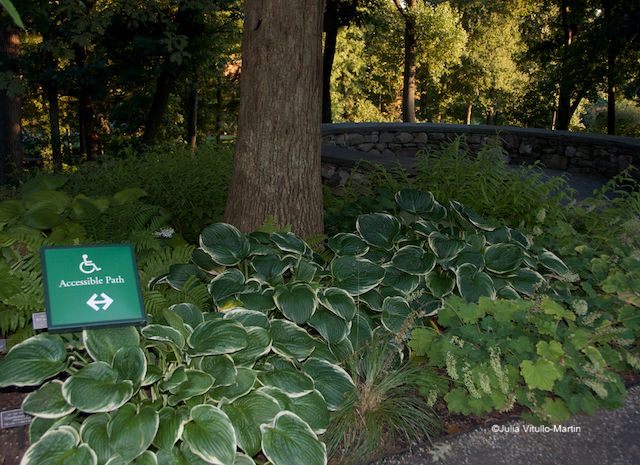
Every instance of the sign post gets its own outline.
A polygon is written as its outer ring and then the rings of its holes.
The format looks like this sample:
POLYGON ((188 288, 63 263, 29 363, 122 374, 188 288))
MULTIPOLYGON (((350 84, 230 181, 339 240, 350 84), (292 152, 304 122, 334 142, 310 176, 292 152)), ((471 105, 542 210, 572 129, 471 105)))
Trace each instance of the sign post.
POLYGON ((46 247, 41 249, 41 257, 45 290, 45 300, 48 328, 51 331, 73 330, 85 328, 142 324, 146 321, 133 249, 130 245, 114 244, 101 245, 62 247, 46 247))

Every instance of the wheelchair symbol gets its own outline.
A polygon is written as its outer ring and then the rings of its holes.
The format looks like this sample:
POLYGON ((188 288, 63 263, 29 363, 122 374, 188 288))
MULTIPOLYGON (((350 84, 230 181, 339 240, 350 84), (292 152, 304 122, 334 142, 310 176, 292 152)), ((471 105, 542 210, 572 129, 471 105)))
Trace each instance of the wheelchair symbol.
POLYGON ((101 270, 93 261, 88 259, 88 255, 83 253, 82 257, 83 261, 80 263, 79 268, 82 273, 86 274, 90 274, 96 271, 100 271, 101 270))

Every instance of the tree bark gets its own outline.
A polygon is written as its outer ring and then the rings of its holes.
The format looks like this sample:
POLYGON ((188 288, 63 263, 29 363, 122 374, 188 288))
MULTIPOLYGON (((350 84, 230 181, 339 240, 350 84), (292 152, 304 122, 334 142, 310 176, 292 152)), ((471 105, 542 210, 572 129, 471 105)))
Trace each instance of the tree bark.
POLYGON ((572 24, 570 16, 572 4, 571 0, 562 0, 561 5, 561 16, 563 31, 563 43, 561 72, 559 90, 557 118, 556 128, 559 130, 568 130, 571 118, 573 114, 571 110, 571 96, 574 85, 572 84, 573 79, 569 65, 569 59, 570 48, 574 40, 576 32, 576 25, 572 24))
POLYGON ((616 135, 616 52, 614 43, 615 33, 612 21, 612 4, 611 0, 603 0, 603 9, 606 33, 607 37, 607 133, 610 135, 616 135))
POLYGON ((415 19, 412 14, 416 7, 416 0, 406 0, 406 10, 404 16, 405 20, 404 43, 404 54, 405 52, 403 79, 403 103, 402 108, 403 122, 416 122, 415 100, 416 90, 416 65, 417 45, 415 25, 415 19))
MULTIPOLYGON (((94 160, 96 156, 97 148, 99 137, 95 127, 93 102, 92 98, 93 90, 87 87, 84 83, 79 83, 78 107, 79 141, 80 154, 88 160, 94 160)), ((82 77, 82 70, 87 66, 88 60, 88 54, 86 49, 78 46, 75 50, 75 57, 76 65, 80 71, 82 77)))
POLYGON ((62 170, 63 163, 61 147, 60 129, 59 122, 59 100, 58 87, 56 83, 52 81, 47 85, 46 92, 46 96, 48 101, 50 132, 50 142, 52 150, 53 165, 54 171, 59 172, 62 170))
POLYGON ((143 145, 151 146, 155 145, 159 132, 163 118, 168 106, 168 102, 173 86, 175 78, 166 63, 158 78, 151 107, 147 116, 144 132, 142 138, 143 145))
POLYGON ((468 103, 467 106, 466 123, 467 125, 471 125, 472 119, 473 107, 473 103, 468 103))
POLYGON ((198 121, 197 117, 198 109, 198 84, 194 76, 194 80, 191 84, 189 90, 189 94, 187 97, 187 107, 186 111, 187 117, 187 132, 186 141, 190 146, 193 155, 195 153, 197 145, 197 127, 198 121))
POLYGON ((325 26, 325 36, 323 60, 322 81, 322 123, 332 123, 331 84, 331 74, 336 51, 338 28, 336 24, 332 23, 325 26))
MULTIPOLYGON (((15 95, 5 90, 0 90, 0 184, 4 184, 14 180, 19 176, 23 165, 23 149, 21 139, 22 124, 21 119, 21 100, 19 95, 15 95)), ((20 46, 20 38, 18 30, 12 27, 0 29, 0 62, 4 62, 7 69, 19 78, 18 62, 20 46)))
POLYGON ((321 234, 323 229, 322 189, 320 171, 322 73, 322 25, 324 2, 315 0, 264 0, 260 2, 245 2, 245 15, 243 31, 243 56, 238 136, 233 172, 225 215, 226 221, 245 231, 253 231, 270 219, 282 227, 290 224, 293 231, 302 236, 321 234))

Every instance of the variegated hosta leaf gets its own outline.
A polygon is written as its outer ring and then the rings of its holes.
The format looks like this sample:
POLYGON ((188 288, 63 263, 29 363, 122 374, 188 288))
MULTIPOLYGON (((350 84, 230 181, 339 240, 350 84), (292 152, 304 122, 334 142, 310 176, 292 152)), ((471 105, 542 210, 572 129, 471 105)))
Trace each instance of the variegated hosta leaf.
POLYGON ((273 285, 283 282, 283 275, 287 270, 291 269, 295 262, 289 256, 281 258, 277 255, 270 254, 254 256, 251 261, 251 265, 256 272, 256 278, 266 283, 273 285))
POLYGON ((244 367, 237 367, 237 374, 234 385, 217 387, 210 392, 211 397, 216 400, 231 402, 247 394, 252 390, 257 378, 257 372, 252 369, 244 367))
POLYGON ((301 239, 294 234, 287 232, 275 232, 270 235, 271 241, 276 244, 279 249, 285 252, 291 252, 300 255, 305 255, 310 249, 308 245, 301 239))
POLYGON ((420 277, 416 275, 406 273, 390 265, 384 265, 385 272, 385 276, 382 284, 398 291, 402 294, 407 295, 413 292, 418 286, 420 282, 420 277))
POLYGON ((158 366, 150 365, 152 366, 147 365, 147 369, 141 386, 148 386, 155 383, 162 378, 163 374, 162 370, 158 366))
POLYGON ((144 353, 140 347, 124 347, 116 352, 113 362, 113 368, 118 374, 118 381, 130 380, 134 386, 134 390, 138 389, 142 383, 145 377, 147 368, 147 360, 144 353))
POLYGON ((275 465, 327 465, 326 445, 320 441, 309 425, 296 415, 287 411, 283 411, 276 416, 271 424, 261 425, 262 437, 262 449, 266 457, 275 465))
POLYGON ((158 430, 154 439, 153 444, 160 449, 171 449, 181 437, 184 429, 184 425, 189 421, 189 411, 183 406, 178 408, 168 407, 164 407, 158 412, 159 418, 159 425, 158 430))
POLYGON ((382 312, 382 305, 384 298, 378 290, 375 289, 359 296, 358 295, 358 300, 363 302, 372 310, 376 312, 382 312))
POLYGON ((230 355, 237 366, 247 366, 252 367, 259 358, 269 353, 271 349, 271 335, 267 329, 260 327, 253 326, 246 328, 248 343, 247 347, 230 355))
POLYGON ((439 232, 434 232, 429 235, 428 242, 431 249, 440 260, 450 260, 456 257, 458 253, 464 249, 466 245, 464 241, 457 239, 453 239, 446 236, 439 232))
POLYGON ((413 245, 408 245, 399 249, 392 258, 392 265, 396 268, 406 273, 416 275, 422 275, 431 271, 435 265, 436 261, 436 257, 432 253, 424 251, 421 247, 413 245))
POLYGON ((351 321, 357 311, 357 307, 353 298, 349 293, 342 289, 333 287, 329 287, 322 291, 319 296, 321 303, 329 310, 346 321, 351 321))
POLYGON ((268 288, 263 290, 255 292, 244 292, 236 296, 242 304, 243 308, 262 312, 266 312, 276 308, 273 298, 274 289, 268 288))
POLYGON ((90 416, 83 421, 80 430, 80 434, 82 441, 89 445, 96 453, 99 464, 105 464, 114 454, 112 447, 111 447, 107 429, 108 424, 111 419, 110 415, 106 413, 98 413, 90 416))
POLYGON ((328 409, 332 411, 338 410, 344 402, 355 390, 355 386, 351 378, 346 371, 339 366, 324 360, 312 358, 303 363, 303 369, 314 381, 315 387, 323 396, 327 404, 328 409))
POLYGON ((242 272, 234 267, 226 270, 211 281, 208 286, 209 292, 215 304, 220 307, 237 294, 245 290, 245 278, 242 272))
POLYGON ((456 201, 450 201, 450 210, 462 226, 466 229, 470 229, 472 230, 476 228, 488 231, 492 231, 496 228, 487 222, 487 221, 474 211, 468 208, 456 201))
POLYGON ((47 419, 36 417, 33 418, 29 426, 29 441, 32 445, 39 440, 47 431, 59 428, 60 426, 71 425, 76 419, 76 414, 72 414, 56 419, 47 419))
POLYGON ((193 332, 189 337, 187 342, 193 350, 193 355, 219 355, 235 352, 247 346, 247 335, 246 331, 242 325, 232 320, 224 319, 216 319, 202 323, 195 328, 193 332))
POLYGON ((179 331, 169 326, 154 324, 145 326, 141 331, 143 336, 147 339, 153 341, 157 341, 170 343, 183 350, 185 343, 185 338, 179 331))
POLYGON ((272 386, 261 387, 258 392, 263 392, 276 400, 279 404, 282 410, 287 410, 297 415, 302 419, 309 424, 316 434, 323 434, 326 430, 329 424, 330 416, 326 401, 319 391, 315 390, 303 396, 292 398, 280 389, 272 386))
POLYGON ((543 252, 538 255, 538 259, 540 263, 546 268, 550 270, 560 276, 566 276, 570 271, 566 264, 558 257, 550 251, 543 249, 543 252))
POLYGON ((73 412, 75 408, 67 403, 62 395, 62 382, 58 380, 53 380, 41 386, 38 390, 31 393, 25 398, 22 404, 22 408, 25 413, 36 417, 52 419, 61 418, 73 412))
POLYGON ((396 238, 400 232, 401 227, 398 219, 388 214, 380 213, 359 215, 356 221, 356 228, 358 232, 367 243, 373 246, 382 248, 388 251, 392 249, 396 238))
POLYGON ((169 405, 173 406, 191 398, 208 392, 214 383, 214 378, 209 374, 199 370, 191 369, 187 369, 183 371, 187 378, 176 386, 169 389, 172 394, 168 399, 169 405))
POLYGON ((89 413, 108 412, 117 409, 126 403, 133 394, 133 386, 131 381, 127 380, 119 382, 117 372, 104 362, 95 362, 86 366, 65 381, 62 388, 62 393, 66 401, 81 411, 89 413))
POLYGON ((33 386, 41 384, 45 380, 56 375, 66 368, 67 350, 59 337, 46 335, 36 335, 14 346, 0 363, 0 387, 12 386, 33 386))
POLYGON ((367 253, 369 249, 369 246, 358 235, 350 233, 341 233, 331 237, 328 241, 328 247, 335 252, 336 256, 352 256, 356 257, 361 256, 367 253))
POLYGON ((502 274, 512 272, 520 267, 524 258, 524 251, 519 245, 507 243, 502 243, 489 246, 485 251, 484 259, 487 270, 498 274, 502 274))
POLYGON ((143 453, 151 444, 156 434, 159 424, 159 416, 157 411, 151 406, 145 406, 139 409, 134 404, 126 404, 113 414, 107 428, 110 444, 113 449, 119 456, 127 461, 131 461, 143 453))
POLYGON ((271 397, 261 392, 252 392, 245 396, 238 399, 231 404, 224 404, 220 407, 228 416, 236 432, 239 447, 249 456, 254 456, 261 450, 261 438, 260 425, 271 422, 275 416, 281 409, 280 405, 271 397))
POLYGON ((351 323, 346 321, 340 317, 326 309, 322 304, 307 323, 312 327, 329 343, 334 344, 339 342, 346 338, 349 332, 351 323))
POLYGON ((237 369, 231 356, 224 354, 225 355, 213 356, 207 356, 199 358, 196 363, 196 367, 212 376, 215 380, 215 387, 229 386, 235 383, 235 381, 237 374, 237 369))
POLYGON ((353 296, 360 295, 365 293, 375 288, 383 280, 385 271, 382 267, 366 259, 346 256, 336 258, 331 262, 330 269, 331 273, 335 280, 336 285, 344 290, 353 296))
POLYGON ((545 291, 546 281, 538 272, 530 269, 520 269, 513 274, 506 277, 506 279, 511 286, 517 291, 523 294, 530 296, 537 292, 545 291))
POLYGON ((236 454, 237 441, 235 431, 229 417, 219 408, 207 404, 193 407, 190 413, 191 421, 186 424, 183 433, 183 439, 192 452, 204 460, 213 463, 223 465, 233 465, 236 454))
POLYGON ((434 201, 433 193, 429 192, 414 190, 403 190, 395 193, 395 201, 401 209, 414 214, 421 214, 429 212, 433 209, 434 201))
POLYGON ((241 308, 237 308, 225 312, 224 317, 226 319, 230 319, 241 323, 245 328, 254 327, 258 327, 266 329, 269 329, 270 325, 268 317, 264 312, 241 308))
POLYGON ((373 321, 363 312, 358 312, 351 322, 351 326, 348 337, 356 351, 368 344, 371 339, 374 325, 373 321))
POLYGON ((238 453, 236 456, 235 460, 234 465, 256 465, 254 460, 250 457, 243 454, 238 453))
POLYGON ((147 450, 139 456, 132 462, 124 459, 117 455, 111 458, 105 465, 158 465, 158 461, 157 457, 155 453, 147 450))
POLYGON ((95 329, 83 331, 83 339, 85 347, 90 356, 97 362, 100 361, 111 365, 116 352, 123 347, 139 347, 140 343, 139 333, 134 326, 126 326, 124 327, 95 329))
POLYGON ((80 442, 80 438, 76 430, 69 426, 62 426, 54 430, 50 430, 41 437, 39 441, 29 447, 21 461, 21 465, 97 465, 97 457, 95 452, 86 444, 80 442))
POLYGON ((401 297, 386 297, 383 303, 382 323, 385 328, 392 333, 396 334, 402 330, 411 312, 409 305, 405 299, 401 297))
POLYGON ((233 226, 225 223, 219 223, 208 226, 204 229, 200 236, 200 247, 209 254, 216 263, 226 266, 233 266, 237 264, 249 254, 250 250, 250 245, 246 236, 233 226))
POLYGON ((440 299, 450 294, 455 287, 455 277, 446 271, 436 268, 425 277, 425 284, 434 297, 440 299))
POLYGON ((490 244, 507 243, 511 241, 512 236, 509 228, 505 227, 501 227, 491 231, 486 231, 484 234, 486 239, 490 244))
POLYGON ((312 378, 306 374, 294 368, 281 368, 270 371, 262 371, 258 373, 258 378, 261 384, 265 386, 273 386, 278 388, 285 392, 291 397, 299 397, 308 394, 314 390, 314 382, 312 378))
POLYGON ((307 284, 301 283, 297 283, 292 285, 282 285, 276 288, 274 295, 274 300, 278 309, 282 312, 285 317, 297 324, 301 324, 307 321, 314 313, 317 305, 317 297, 314 290, 307 284))
POLYGON ((190 303, 180 303, 170 307, 170 310, 179 316, 180 316, 183 322, 194 328, 204 321, 203 314, 201 310, 195 305, 190 303))
POLYGON ((473 264, 466 264, 459 267, 456 271, 456 283, 461 296, 469 302, 477 302, 480 297, 485 296, 495 300, 496 297, 496 290, 493 282, 490 276, 483 272, 478 270, 473 264))
POLYGON ((288 320, 276 319, 271 321, 271 326, 270 331, 272 338, 272 350, 278 354, 283 356, 292 358, 301 361, 307 358, 313 352, 314 346, 313 338, 306 331, 288 320))

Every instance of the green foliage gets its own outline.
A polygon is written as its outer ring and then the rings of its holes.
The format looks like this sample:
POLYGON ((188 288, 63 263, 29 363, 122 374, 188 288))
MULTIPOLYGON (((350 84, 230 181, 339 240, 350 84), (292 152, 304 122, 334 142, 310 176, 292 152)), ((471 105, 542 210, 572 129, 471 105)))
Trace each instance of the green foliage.
POLYGON ((162 144, 139 155, 132 154, 122 159, 110 159, 103 162, 86 163, 70 175, 69 181, 65 188, 71 195, 85 194, 91 196, 113 195, 121 190, 134 187, 143 189, 155 203, 168 212, 172 212, 171 223, 175 230, 189 241, 195 241, 199 233, 206 225, 220 220, 224 212, 229 181, 231 176, 232 154, 229 147, 208 144, 201 146, 193 156, 188 148, 180 144, 162 144))

